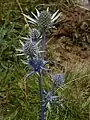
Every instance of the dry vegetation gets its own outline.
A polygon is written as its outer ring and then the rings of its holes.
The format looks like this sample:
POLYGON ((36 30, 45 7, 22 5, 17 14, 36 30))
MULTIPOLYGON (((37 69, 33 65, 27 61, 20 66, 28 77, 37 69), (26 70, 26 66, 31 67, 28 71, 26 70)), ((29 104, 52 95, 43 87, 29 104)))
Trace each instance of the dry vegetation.
POLYGON ((79 7, 75 6, 76 7, 73 7, 65 9, 61 8, 62 12, 62 18, 60 18, 60 23, 58 19, 58 21, 56 25, 57 29, 56 30, 53 34, 52 38, 49 40, 47 49, 53 58, 55 60, 58 62, 66 64, 75 63, 73 64, 79 63, 83 63, 89 64, 90 60, 90 12, 79 7), (51 48, 51 44, 52 42, 52 46, 51 48), (50 43, 50 48, 49 46, 50 43))

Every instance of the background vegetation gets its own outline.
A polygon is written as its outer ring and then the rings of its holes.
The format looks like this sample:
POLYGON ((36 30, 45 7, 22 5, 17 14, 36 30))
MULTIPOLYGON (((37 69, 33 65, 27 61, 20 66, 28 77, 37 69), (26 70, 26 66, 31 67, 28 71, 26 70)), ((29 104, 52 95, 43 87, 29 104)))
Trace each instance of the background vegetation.
MULTIPOLYGON (((23 81, 23 76, 24 76, 26 72, 25 67, 22 63, 21 60, 22 57, 17 57, 16 55, 16 51, 15 49, 20 47, 19 39, 24 36, 28 36, 29 32, 27 24, 24 18, 21 13, 23 13, 22 12, 18 3, 17 0, 0 0, 0 120, 39 120, 39 111, 40 113, 39 104, 39 92, 37 76, 33 75, 28 78, 26 82, 23 81)), ((55 105, 52 105, 52 110, 53 111, 49 112, 46 107, 45 114, 45 120, 89 120, 90 118, 90 75, 89 58, 85 60, 85 62, 78 61, 74 61, 70 59, 71 61, 64 59, 62 59, 66 57, 65 53, 67 52, 63 51, 61 58, 59 57, 57 49, 61 49, 60 48, 60 46, 58 46, 58 42, 51 42, 51 40, 58 41, 60 45, 64 45, 60 42, 60 38, 58 39, 57 35, 53 36, 49 33, 49 40, 47 48, 47 52, 46 59, 50 59, 55 62, 50 63, 51 73, 59 72, 63 73, 65 76, 65 82, 64 86, 58 87, 55 91, 55 95, 59 95, 63 100, 62 101, 63 107, 59 107, 55 105), (54 51, 55 54, 52 54, 52 51, 54 51), (55 46, 57 46, 56 50, 55 46)), ((32 11, 34 11, 35 7, 38 7, 38 9, 42 10, 44 4, 44 7, 50 6, 51 11, 54 11, 59 8, 59 9, 65 13, 63 10, 70 8, 73 8, 75 4, 78 1, 72 0, 34 0, 36 1, 30 0, 19 0, 19 2, 24 13, 28 14, 32 11)), ((43 87, 44 85, 45 90, 50 89, 51 83, 48 78, 44 75, 43 87)), ((72 39, 68 40, 71 36, 67 38, 66 39, 65 41, 63 37, 63 40, 65 44, 65 46, 67 42, 73 46, 75 42, 71 43, 72 39)), ((81 36, 76 39, 75 34, 73 34, 74 38, 74 41, 83 37, 81 36)), ((89 49, 89 41, 88 44, 86 40, 85 44, 83 44, 88 46, 89 49)), ((87 37, 88 41, 90 40, 89 34, 84 34, 88 36, 89 37, 87 37)), ((78 41, 76 45, 77 47, 78 43, 79 43, 79 47, 81 44, 78 41)), ((88 25, 90 25, 90 22, 88 22, 88 25)), ((87 33, 87 31, 84 31, 84 33, 87 33)), ((71 59, 72 57, 72 53, 70 57, 71 59)), ((88 49, 87 49, 88 52, 90 50, 88 49)))

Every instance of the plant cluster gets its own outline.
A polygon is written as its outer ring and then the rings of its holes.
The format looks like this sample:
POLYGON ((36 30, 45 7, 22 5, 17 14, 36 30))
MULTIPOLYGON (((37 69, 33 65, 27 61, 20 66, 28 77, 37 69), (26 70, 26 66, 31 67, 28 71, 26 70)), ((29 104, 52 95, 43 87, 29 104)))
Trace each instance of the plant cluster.
POLYGON ((34 18, 32 18, 29 16, 25 14, 22 14, 29 20, 27 21, 35 26, 36 27, 31 29, 30 34, 28 38, 24 37, 23 39, 24 39, 23 43, 20 39, 21 46, 22 44, 22 49, 17 49, 20 53, 16 55, 24 55, 26 59, 25 60, 24 62, 22 59, 22 61, 26 66, 28 69, 28 71, 24 77, 24 80, 26 80, 26 78, 32 74, 37 74, 39 84, 40 92, 40 103, 41 107, 40 111, 41 111, 40 115, 40 119, 43 120, 44 120, 44 114, 45 106, 48 106, 49 110, 52 108, 50 107, 54 100, 56 104, 59 104, 59 96, 53 96, 54 88, 55 88, 59 85, 62 85, 64 82, 64 76, 63 74, 49 75, 49 70, 46 66, 49 62, 49 61, 44 59, 45 48, 46 38, 46 33, 50 28, 54 28, 54 24, 56 20, 60 17, 61 13, 60 14, 58 9, 54 14, 52 14, 49 12, 49 8, 46 9, 48 10, 39 12, 38 9, 36 9, 37 15, 32 12, 31 12, 34 18), (52 86, 50 91, 46 92, 48 91, 43 90, 42 83, 43 79, 42 78, 43 74, 43 70, 45 72, 47 76, 50 76, 52 82, 52 86))

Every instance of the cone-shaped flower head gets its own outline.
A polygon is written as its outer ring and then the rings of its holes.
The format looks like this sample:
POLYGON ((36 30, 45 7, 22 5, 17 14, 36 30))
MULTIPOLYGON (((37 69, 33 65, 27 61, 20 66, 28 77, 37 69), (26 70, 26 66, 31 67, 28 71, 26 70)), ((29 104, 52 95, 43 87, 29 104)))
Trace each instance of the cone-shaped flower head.
POLYGON ((42 31, 48 29, 51 25, 51 14, 50 13, 46 11, 42 11, 40 14, 39 18, 38 16, 38 22, 37 20, 38 26, 41 32, 42 31))
POLYGON ((38 47, 38 43, 34 42, 30 40, 26 41, 24 44, 21 40, 20 42, 22 46, 22 49, 16 49, 16 50, 22 53, 18 54, 16 55, 25 55, 30 58, 31 56, 31 58, 34 57, 38 56, 38 51, 39 53, 38 47))
POLYGON ((64 83, 64 75, 62 74, 57 74, 51 77, 52 82, 56 85, 56 86, 61 85, 64 83))
POLYGON ((27 21, 33 24, 36 24, 37 25, 39 30, 43 30, 42 31, 47 29, 52 26, 54 22, 58 19, 59 16, 60 18, 61 12, 60 14, 58 9, 54 14, 52 14, 49 12, 49 8, 48 7, 46 11, 39 12, 36 8, 37 15, 36 15, 32 12, 31 12, 34 17, 35 18, 31 18, 30 16, 23 14, 29 21, 27 21))
POLYGON ((39 30, 38 30, 34 28, 33 28, 30 33, 30 37, 32 40, 33 41, 38 41, 39 37, 40 37, 40 33, 39 30))
POLYGON ((38 48, 35 42, 27 41, 23 47, 23 50, 26 55, 32 56, 36 56, 37 54, 38 48))

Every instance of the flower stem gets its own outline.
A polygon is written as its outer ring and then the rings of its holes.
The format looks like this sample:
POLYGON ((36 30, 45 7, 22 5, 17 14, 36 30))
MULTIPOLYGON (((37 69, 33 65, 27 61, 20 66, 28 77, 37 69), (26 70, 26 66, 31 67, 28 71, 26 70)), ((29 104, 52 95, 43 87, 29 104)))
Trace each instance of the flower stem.
MULTIPOLYGON (((47 33, 43 32, 42 37, 42 51, 44 51, 45 51, 45 46, 46 38, 46 34, 47 33)), ((42 56, 41 54, 43 60, 44 58, 44 52, 42 52, 42 56)))
POLYGON ((40 120, 44 120, 44 102, 43 95, 42 82, 42 78, 41 73, 38 74, 41 76, 38 77, 39 81, 40 94, 40 113, 41 111, 40 116, 40 120))

